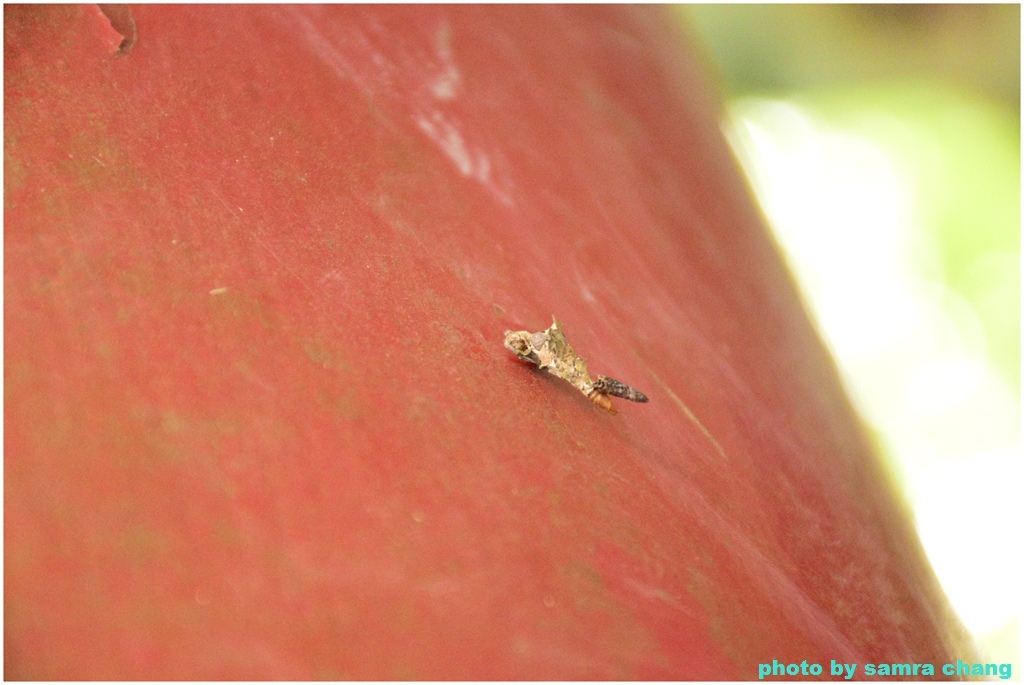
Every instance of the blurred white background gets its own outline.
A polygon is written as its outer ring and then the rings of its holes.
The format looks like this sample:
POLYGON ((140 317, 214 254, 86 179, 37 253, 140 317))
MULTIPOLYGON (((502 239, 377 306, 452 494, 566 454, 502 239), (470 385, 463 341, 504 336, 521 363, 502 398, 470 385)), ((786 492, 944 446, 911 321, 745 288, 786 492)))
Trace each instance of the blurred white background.
POLYGON ((720 78, 728 114, 723 126, 843 373, 854 400, 903 487, 931 562, 952 603, 990 660, 1020 664, 1021 563, 1020 322, 1020 6, 687 5, 680 9, 686 23, 706 48, 710 67, 720 78))

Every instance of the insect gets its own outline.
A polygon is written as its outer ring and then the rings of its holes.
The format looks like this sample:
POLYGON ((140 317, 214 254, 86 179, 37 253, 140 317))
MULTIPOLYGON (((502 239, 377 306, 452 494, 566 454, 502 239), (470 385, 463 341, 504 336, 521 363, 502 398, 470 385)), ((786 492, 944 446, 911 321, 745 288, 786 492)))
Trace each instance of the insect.
POLYGON ((534 333, 526 331, 506 331, 504 345, 521 359, 530 362, 573 385, 598 406, 613 414, 617 413, 612 404, 611 396, 620 397, 631 401, 644 403, 649 401, 643 393, 617 380, 600 374, 595 381, 588 373, 586 360, 578 355, 569 344, 559 323, 553 316, 553 323, 547 330, 534 333))

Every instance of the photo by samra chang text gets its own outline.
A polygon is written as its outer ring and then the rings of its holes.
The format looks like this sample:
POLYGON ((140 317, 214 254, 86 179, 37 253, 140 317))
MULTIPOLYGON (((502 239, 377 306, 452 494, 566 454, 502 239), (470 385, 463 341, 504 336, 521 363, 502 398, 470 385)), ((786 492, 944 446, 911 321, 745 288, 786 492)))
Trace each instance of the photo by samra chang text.
POLYGON ((1013 670, 1011 663, 972 663, 958 660, 954 663, 935 664, 927 663, 880 663, 850 664, 831 660, 827 674, 822 665, 815 662, 785 663, 774 660, 770 663, 759 663, 758 668, 758 679, 775 678, 791 679, 795 677, 820 677, 832 680, 876 677, 886 679, 903 676, 934 677, 938 679, 953 678, 994 676, 1004 680, 1011 679, 1013 670))

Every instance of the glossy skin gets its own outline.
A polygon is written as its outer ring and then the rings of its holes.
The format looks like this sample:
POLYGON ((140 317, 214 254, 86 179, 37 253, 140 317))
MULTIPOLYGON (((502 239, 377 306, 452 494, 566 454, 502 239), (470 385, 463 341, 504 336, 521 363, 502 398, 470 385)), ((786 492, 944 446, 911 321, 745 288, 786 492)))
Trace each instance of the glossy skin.
POLYGON ((635 7, 133 7, 137 38, 129 50, 95 6, 5 7, 5 677, 38 679, 327 678, 752 679, 762 661, 937 662, 966 655, 963 634, 937 587, 902 507, 873 452, 727 150, 700 67, 662 9, 635 7), (502 331, 542 320, 558 311, 578 346, 612 375, 643 387, 652 401, 610 418, 557 379, 529 373, 500 345, 502 331))

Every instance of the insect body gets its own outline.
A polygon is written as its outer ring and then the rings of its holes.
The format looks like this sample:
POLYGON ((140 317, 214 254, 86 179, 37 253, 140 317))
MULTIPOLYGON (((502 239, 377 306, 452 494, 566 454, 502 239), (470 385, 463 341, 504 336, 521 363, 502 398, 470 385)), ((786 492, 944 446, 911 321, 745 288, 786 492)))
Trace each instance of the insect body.
POLYGON ((620 397, 635 402, 644 403, 648 402, 647 396, 643 393, 617 380, 603 375, 599 375, 594 385, 594 389, 602 394, 620 397))
POLYGON ((601 393, 596 390, 591 390, 587 397, 597 406, 613 414, 617 413, 613 406, 610 398, 607 394, 601 393))
POLYGON ((615 414, 610 397, 614 396, 637 402, 647 402, 649 398, 641 392, 617 380, 601 375, 595 380, 588 374, 586 360, 578 355, 568 343, 558 322, 553 318, 553 325, 545 331, 534 333, 526 331, 506 331, 504 345, 522 360, 530 362, 573 385, 598 406, 615 414))

